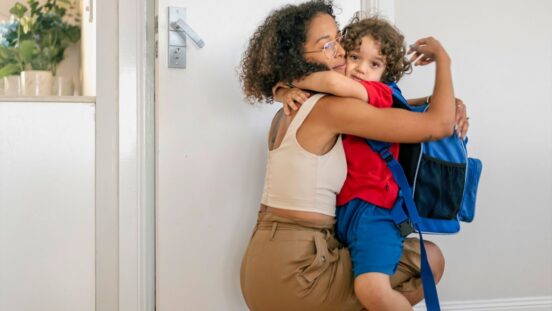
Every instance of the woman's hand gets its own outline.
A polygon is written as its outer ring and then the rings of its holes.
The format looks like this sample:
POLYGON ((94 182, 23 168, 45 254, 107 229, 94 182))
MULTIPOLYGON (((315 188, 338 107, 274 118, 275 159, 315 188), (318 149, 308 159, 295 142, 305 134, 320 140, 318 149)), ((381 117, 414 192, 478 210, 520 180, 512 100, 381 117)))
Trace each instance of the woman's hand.
POLYGON ((466 106, 461 99, 455 98, 456 110, 456 120, 455 125, 456 133, 460 138, 464 139, 466 136, 469 126, 469 117, 467 117, 467 110, 466 106))
POLYGON ((310 96, 310 93, 304 91, 298 88, 283 88, 281 87, 276 90, 275 99, 283 104, 284 113, 289 116, 292 110, 296 111, 300 105, 304 103, 310 96))

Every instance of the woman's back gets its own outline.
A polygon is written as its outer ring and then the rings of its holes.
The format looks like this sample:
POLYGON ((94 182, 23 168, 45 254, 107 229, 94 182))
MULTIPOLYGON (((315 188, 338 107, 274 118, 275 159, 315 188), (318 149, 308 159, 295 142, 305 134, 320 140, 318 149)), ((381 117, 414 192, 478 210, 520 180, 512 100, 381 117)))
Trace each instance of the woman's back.
POLYGON ((346 176, 346 163, 341 138, 333 141, 333 146, 323 154, 312 153, 324 148, 328 143, 316 138, 318 123, 311 119, 311 122, 306 122, 317 103, 324 95, 318 94, 312 96, 292 117, 276 117, 273 123, 271 137, 274 137, 274 143, 269 152, 262 203, 267 206, 285 210, 293 213, 300 212, 314 213, 328 216, 332 218, 335 216, 335 198, 342 186, 346 176), (309 143, 308 149, 304 148, 305 142, 309 143))

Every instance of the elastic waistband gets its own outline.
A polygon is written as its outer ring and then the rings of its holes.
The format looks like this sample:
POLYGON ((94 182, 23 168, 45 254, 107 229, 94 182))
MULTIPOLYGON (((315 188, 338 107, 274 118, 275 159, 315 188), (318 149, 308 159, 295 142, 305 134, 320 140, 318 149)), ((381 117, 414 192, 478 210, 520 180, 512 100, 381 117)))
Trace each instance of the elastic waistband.
POLYGON ((304 222, 279 216, 275 216, 269 213, 264 212, 260 212, 259 219, 256 227, 256 231, 270 231, 270 240, 274 239, 275 235, 277 231, 294 231, 301 235, 307 234, 314 238, 315 241, 320 244, 323 239, 327 242, 329 241, 333 244, 337 243, 334 237, 334 230, 333 225, 326 225, 322 226, 318 225, 312 226, 312 224, 305 224, 304 222))
POLYGON ((260 230, 273 230, 276 226, 278 230, 293 230, 304 231, 323 232, 332 231, 332 228, 316 228, 304 226, 296 224, 283 223, 276 221, 262 221, 257 224, 257 229, 260 230))

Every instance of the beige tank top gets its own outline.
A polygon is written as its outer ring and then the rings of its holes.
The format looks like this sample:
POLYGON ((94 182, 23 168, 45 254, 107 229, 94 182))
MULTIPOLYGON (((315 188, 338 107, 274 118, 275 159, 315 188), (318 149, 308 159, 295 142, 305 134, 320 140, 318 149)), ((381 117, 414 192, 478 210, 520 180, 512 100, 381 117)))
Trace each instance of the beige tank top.
POLYGON ((337 140, 332 149, 324 155, 317 155, 304 150, 297 140, 297 131, 317 102, 325 94, 317 94, 310 97, 301 107, 292 121, 279 147, 269 152, 265 178, 264 190, 261 201, 264 205, 288 210, 314 212, 331 216, 335 216, 336 202, 336 196, 344 184, 347 172, 346 161, 341 136, 337 140))

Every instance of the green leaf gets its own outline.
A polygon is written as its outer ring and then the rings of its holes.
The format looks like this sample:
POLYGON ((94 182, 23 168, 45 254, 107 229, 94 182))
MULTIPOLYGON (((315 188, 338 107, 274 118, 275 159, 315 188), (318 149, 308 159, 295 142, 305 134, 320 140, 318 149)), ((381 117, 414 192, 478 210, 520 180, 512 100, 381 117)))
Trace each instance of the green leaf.
POLYGON ((13 63, 10 63, 0 68, 0 78, 11 75, 18 74, 20 73, 20 69, 18 65, 13 63))
POLYGON ((10 49, 8 47, 0 46, 0 64, 1 64, 8 61, 11 57, 10 49))
POLYGON ((65 32, 67 36, 72 43, 78 42, 80 39, 81 34, 80 27, 76 26, 70 26, 65 32))
POLYGON ((19 55, 23 63, 27 64, 31 63, 33 59, 33 55, 35 51, 36 46, 34 41, 30 40, 26 40, 21 42, 19 49, 19 55))
POLYGON ((36 15, 40 13, 40 9, 39 4, 37 1, 28 1, 29 5, 31 9, 31 14, 32 16, 36 15))
POLYGON ((22 4, 18 2, 10 9, 10 11, 9 12, 19 18, 19 19, 22 18, 27 11, 29 9, 22 4))

